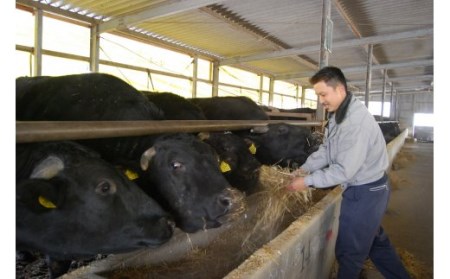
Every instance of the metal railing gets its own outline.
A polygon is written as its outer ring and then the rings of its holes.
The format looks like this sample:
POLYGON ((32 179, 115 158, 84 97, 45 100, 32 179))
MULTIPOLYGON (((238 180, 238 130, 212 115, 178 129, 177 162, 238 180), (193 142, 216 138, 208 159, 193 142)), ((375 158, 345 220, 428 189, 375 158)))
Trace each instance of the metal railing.
POLYGON ((120 137, 127 136, 139 136, 155 134, 182 132, 224 131, 241 130, 249 129, 260 126, 265 126, 270 123, 284 123, 301 126, 310 127, 322 127, 322 121, 277 120, 165 120, 157 121, 154 120, 150 121, 16 121, 16 142, 19 143, 60 140, 74 140, 100 138, 120 137))

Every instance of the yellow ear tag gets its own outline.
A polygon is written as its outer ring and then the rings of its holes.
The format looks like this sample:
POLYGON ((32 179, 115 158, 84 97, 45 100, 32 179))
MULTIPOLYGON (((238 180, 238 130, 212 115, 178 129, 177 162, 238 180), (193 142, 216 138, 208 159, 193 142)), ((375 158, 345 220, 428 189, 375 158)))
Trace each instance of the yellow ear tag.
POLYGON ((224 173, 232 170, 231 169, 231 168, 229 164, 224 161, 221 161, 220 165, 220 169, 222 173, 224 173))
POLYGON ((39 202, 43 207, 48 208, 56 208, 56 205, 47 199, 42 196, 39 196, 38 199, 39 202))
POLYGON ((140 176, 135 172, 131 170, 127 169, 126 169, 124 173, 128 178, 130 180, 134 180, 138 178, 140 176))
POLYGON ((257 150, 255 145, 252 143, 249 148, 250 153, 254 155, 255 153, 256 155, 256 150, 257 150))

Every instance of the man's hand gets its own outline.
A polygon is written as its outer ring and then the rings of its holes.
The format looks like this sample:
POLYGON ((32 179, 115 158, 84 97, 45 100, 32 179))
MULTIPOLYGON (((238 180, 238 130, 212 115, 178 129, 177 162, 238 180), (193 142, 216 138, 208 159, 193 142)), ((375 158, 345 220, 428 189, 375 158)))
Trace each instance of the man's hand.
POLYGON ((308 187, 305 183, 304 181, 304 177, 294 177, 291 181, 289 185, 287 186, 287 190, 290 191, 303 191, 307 189, 308 189, 308 187))

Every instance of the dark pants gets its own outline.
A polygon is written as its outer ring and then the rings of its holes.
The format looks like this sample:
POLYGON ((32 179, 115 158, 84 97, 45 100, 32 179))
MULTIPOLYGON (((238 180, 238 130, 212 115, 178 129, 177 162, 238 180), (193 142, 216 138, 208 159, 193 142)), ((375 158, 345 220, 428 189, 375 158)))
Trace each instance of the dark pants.
POLYGON ((397 278, 410 278, 408 274, 381 226, 382 219, 387 207, 390 193, 388 180, 386 175, 376 182, 363 185, 355 186, 350 186, 343 192, 342 197, 341 211, 339 219, 339 227, 335 251, 339 267, 337 279, 346 279, 359 278, 364 263, 367 258, 370 258, 377 268, 386 279, 397 278))

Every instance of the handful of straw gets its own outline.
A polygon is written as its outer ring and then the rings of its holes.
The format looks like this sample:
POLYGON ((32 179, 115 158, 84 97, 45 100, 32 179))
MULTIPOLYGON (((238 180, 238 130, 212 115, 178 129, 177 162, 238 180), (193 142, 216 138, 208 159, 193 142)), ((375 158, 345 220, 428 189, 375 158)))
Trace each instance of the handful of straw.
POLYGON ((259 209, 257 221, 253 229, 244 241, 244 243, 252 236, 258 232, 276 229, 287 213, 291 214, 295 218, 296 218, 303 214, 312 202, 312 191, 311 187, 304 191, 298 191, 294 192, 290 191, 286 188, 294 176, 290 172, 289 168, 282 168, 278 166, 271 166, 263 165, 260 169, 260 182, 261 190, 256 194, 260 195, 260 202, 258 206, 259 209))

